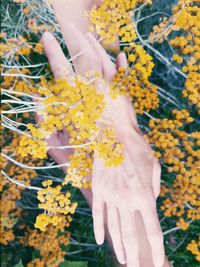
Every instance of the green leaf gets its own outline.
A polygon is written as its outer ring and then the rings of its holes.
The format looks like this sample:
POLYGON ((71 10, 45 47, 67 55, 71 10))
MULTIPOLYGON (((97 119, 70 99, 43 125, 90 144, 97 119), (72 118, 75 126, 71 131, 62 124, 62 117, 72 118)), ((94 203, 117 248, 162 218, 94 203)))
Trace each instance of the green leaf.
POLYGON ((22 260, 20 260, 19 263, 14 266, 15 267, 24 267, 23 262, 22 264, 22 260))
POLYGON ((60 267, 88 267, 88 266, 87 262, 75 262, 66 261, 62 262, 59 266, 60 267))

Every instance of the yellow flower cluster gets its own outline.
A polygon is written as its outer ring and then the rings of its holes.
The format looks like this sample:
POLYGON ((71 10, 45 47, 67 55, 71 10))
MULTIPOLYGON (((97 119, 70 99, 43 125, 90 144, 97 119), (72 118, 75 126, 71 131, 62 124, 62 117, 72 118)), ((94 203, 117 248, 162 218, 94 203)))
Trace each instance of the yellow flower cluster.
POLYGON ((167 168, 167 171, 175 178, 173 181, 173 186, 170 188, 162 184, 161 192, 161 196, 166 198, 163 202, 161 209, 167 217, 175 216, 179 218, 177 224, 177 226, 184 230, 188 229, 188 219, 196 220, 200 219, 200 201, 198 200, 199 190, 200 176, 198 167, 200 162, 200 132, 187 133, 183 128, 188 124, 194 121, 187 110, 173 110, 172 114, 176 118, 172 119, 151 119, 149 125, 151 131, 147 134, 146 139, 154 146, 156 151, 155 154, 167 168))
POLYGON ((116 133, 112 128, 106 127, 98 131, 97 135, 90 147, 83 148, 79 148, 75 149, 73 155, 69 155, 70 165, 67 171, 67 174, 63 183, 63 185, 70 183, 75 187, 81 188, 82 187, 87 188, 91 186, 90 175, 91 177, 92 169, 94 151, 101 158, 104 160, 105 166, 109 167, 113 167, 121 165, 123 158, 123 150, 122 152, 123 145, 116 142, 116 133))
POLYGON ((197 105, 198 108, 200 108, 200 74, 196 72, 192 71, 190 73, 189 71, 188 77, 185 83, 185 89, 183 91, 183 97, 187 97, 191 103, 197 105))
POLYGON ((122 148, 123 150, 123 144, 117 143, 116 142, 116 134, 114 130, 113 132, 113 129, 109 127, 107 127, 103 129, 101 134, 99 135, 99 139, 95 142, 94 147, 95 145, 95 152, 96 150, 98 156, 103 159, 106 167, 115 167, 120 166, 124 158, 122 148))
POLYGON ((71 137, 70 143, 76 144, 80 144, 80 140, 86 140, 91 138, 91 134, 96 130, 95 122, 100 116, 104 108, 104 96, 98 92, 92 85, 88 84, 79 77, 74 80, 74 85, 72 85, 65 79, 59 79, 54 82, 50 81, 50 83, 43 79, 41 82, 41 86, 38 91, 41 95, 45 97, 40 103, 45 107, 43 111, 37 112, 42 115, 44 119, 40 125, 42 129, 46 131, 51 133, 57 130, 59 131, 65 128, 71 137), (76 132, 75 129, 79 129, 76 132))
POLYGON ((63 185, 70 183, 75 187, 80 188, 82 187, 85 188, 91 187, 90 177, 92 172, 93 156, 93 152, 92 148, 88 147, 89 148, 77 148, 75 149, 73 154, 69 156, 70 164, 69 168, 68 166, 67 174, 63 183, 63 185))
POLYGON ((179 64, 181 64, 183 62, 183 58, 177 54, 174 54, 173 56, 173 60, 177 62, 179 64))
POLYGON ((195 241, 196 240, 192 240, 187 246, 187 250, 190 251, 191 251, 192 254, 196 256, 196 260, 200 262, 200 238, 199 236, 199 240, 195 241))
MULTIPOLYGON (((2 33, 0 39, 1 37, 0 48, 0 56, 6 58, 4 59, 9 59, 13 54, 15 60, 19 60, 22 56, 28 57, 31 53, 36 52, 34 53, 42 54, 44 50, 43 47, 43 45, 41 41, 35 44, 28 41, 28 38, 27 38, 20 36, 13 38, 8 38, 6 33, 2 33)), ((29 70, 24 68, 24 69, 20 70, 23 72, 21 73, 27 74, 24 72, 29 72, 29 70)), ((12 72, 16 73, 16 70, 12 70, 9 72, 13 73, 12 72)), ((14 79, 16 79, 16 77, 11 77, 14 79)))
POLYGON ((177 4, 173 6, 172 11, 172 16, 168 17, 163 17, 159 25, 154 25, 153 30, 149 36, 149 41, 152 43, 156 42, 161 43, 169 37, 172 31, 179 31, 180 29, 184 29, 188 34, 188 29, 191 29, 195 31, 194 28, 199 28, 194 26, 196 25, 197 26, 199 22, 196 20, 198 19, 196 16, 198 12, 198 0, 179 0, 177 4))
POLYGON ((185 221, 183 218, 179 218, 176 224, 179 228, 185 231, 187 230, 189 226, 189 222, 185 221))
POLYGON ((36 44, 34 47, 34 52, 38 53, 39 54, 43 54, 44 53, 44 49, 42 41, 41 41, 37 43, 36 44))
MULTIPOLYGON (((21 11, 24 15, 24 23, 28 31, 29 31, 32 33, 39 34, 46 31, 54 32, 57 30, 55 25, 53 24, 47 23, 47 20, 45 24, 44 21, 40 21, 37 19, 35 19, 36 16, 34 15, 38 14, 39 11, 40 13, 41 3, 37 3, 37 1, 32 1, 28 3, 27 0, 11 0, 16 4, 20 4, 21 6, 21 11)), ((51 4, 52 0, 44 0, 49 4, 51 4)))
POLYGON ((41 232, 37 230, 30 230, 29 228, 26 234, 26 237, 21 240, 21 243, 27 246, 33 247, 40 252, 40 257, 33 260, 27 264, 27 267, 46 267, 48 266, 53 267, 57 267, 60 263, 64 261, 64 257, 66 253, 67 252, 62 249, 63 244, 65 246, 69 245, 70 240, 70 232, 66 230, 69 225, 70 220, 71 222, 71 217, 68 215, 66 219, 61 222, 56 226, 50 225, 47 227, 46 231, 41 232))
POLYGON ((127 71, 119 67, 117 75, 113 79, 110 89, 110 93, 113 98, 115 98, 119 95, 127 93, 133 102, 133 104, 137 113, 142 114, 145 112, 149 112, 150 110, 155 109, 159 106, 159 100, 157 92, 157 87, 149 82, 149 77, 151 76, 154 65, 152 58, 141 46, 131 42, 130 46, 125 48, 125 51, 130 53, 128 57, 129 65, 127 71))
MULTIPOLYGON (((17 209, 16 202, 20 197, 20 191, 18 190, 16 185, 12 184, 7 185, 5 180, 4 183, 5 185, 6 183, 6 187, 4 187, 1 193, 1 197, 0 204, 1 208, 0 210, 1 214, 0 229, 0 243, 4 245, 6 245, 11 241, 15 239, 14 230, 13 232, 13 227, 15 224, 20 213, 19 214, 19 209, 17 209)), ((1 179, 5 179, 4 176, 1 175, 1 179)))
MULTIPOLYGON (((56 31, 56 29, 53 25, 49 25, 38 23, 37 19, 34 18, 36 17, 30 18, 29 14, 23 13, 27 15, 27 22, 26 20, 28 31, 29 29, 32 33, 39 34, 39 33, 47 31, 54 32, 56 31)), ((40 8, 40 6, 37 6, 37 8, 40 8)), ((33 5, 32 8, 34 8, 33 5)))
MULTIPOLYGON (((10 241, 16 240, 25 246, 33 247, 40 252, 40 258, 37 258, 26 265, 29 267, 48 266, 53 267, 57 267, 60 263, 64 261, 64 257, 67 252, 63 250, 62 245, 66 246, 69 245, 70 234, 67 230, 73 218, 69 214, 64 216, 61 222, 59 222, 56 226, 52 225, 47 226, 45 231, 41 232, 37 230, 28 229, 25 237, 16 237, 14 231, 14 226, 19 220, 22 221, 22 210, 17 205, 17 201, 20 200, 23 187, 20 187, 7 180, 6 177, 1 174, 0 181, 1 201, 0 205, 1 211, 0 243, 4 245, 8 245, 10 241)), ((2 169, 6 172, 8 176, 19 182, 22 182, 26 185, 30 185, 30 180, 37 176, 37 174, 34 170, 24 169, 16 165, 9 163, 7 159, 1 156, 2 169)), ((8 131, 1 126, 1 129, 3 133, 2 140, 2 145, 4 150, 9 152, 17 150, 20 138, 18 134, 13 131, 8 131)), ((33 161, 32 157, 22 158, 17 153, 14 158, 19 162, 31 165, 31 163, 38 166, 43 165, 42 161, 37 160, 33 161)), ((51 181, 45 181, 44 186, 46 187, 51 184, 51 181)), ((22 229, 26 228, 28 226, 21 225, 22 229)), ((18 118, 18 122, 20 122, 22 118, 18 118)), ((37 130, 34 134, 37 135, 37 130)))
POLYGON ((58 225, 61 221, 62 223, 63 217, 56 215, 48 215, 44 213, 45 214, 41 214, 37 216, 36 221, 34 225, 34 227, 40 229, 41 231, 45 231, 47 226, 51 224, 54 226, 58 225))
POLYGON ((173 11, 174 14, 178 12, 180 12, 175 22, 179 29, 182 29, 187 32, 190 31, 190 33, 196 34, 199 32, 198 28, 199 30, 200 23, 198 19, 199 19, 199 10, 198 1, 194 1, 190 0, 191 1, 181 0, 178 4, 177 6, 174 6, 173 11), (181 10, 179 8, 180 6, 183 7, 181 10), (184 3, 184 8, 183 6, 184 3))
POLYGON ((27 69, 21 69, 20 71, 16 72, 16 70, 10 70, 5 72, 9 75, 3 77, 2 88, 7 89, 9 89, 13 87, 15 90, 16 91, 20 92, 36 94, 37 90, 35 87, 30 84, 26 82, 20 77, 16 81, 16 76, 14 75, 30 75, 30 71, 27 69))
POLYGON ((98 153, 104 158, 106 165, 115 166, 121 162, 123 157, 120 148, 121 145, 114 140, 114 132, 110 130, 101 131, 96 123, 100 118, 105 106, 104 99, 104 95, 96 90, 92 84, 87 84, 86 80, 80 77, 76 77, 71 85, 66 79, 59 79, 55 81, 47 81, 46 79, 42 79, 38 91, 41 96, 43 96, 43 100, 38 100, 38 103, 43 109, 37 112, 42 116, 43 120, 39 124, 39 129, 29 123, 27 127, 30 131, 26 133, 32 136, 30 138, 25 135, 21 138, 18 151, 19 154, 24 157, 30 155, 34 158, 44 159, 47 155, 48 148, 47 143, 42 139, 50 137, 48 136, 57 131, 66 130, 67 134, 65 145, 78 146, 73 149, 74 153, 69 158, 70 164, 66 178, 65 183, 71 182, 73 186, 80 187, 89 187, 90 183, 87 178, 92 173, 92 155, 94 151, 98 150, 98 153), (107 153, 103 152, 102 147, 107 147, 107 153), (100 145, 100 139, 103 143, 100 145), (99 145, 94 145, 95 143, 99 145))
MULTIPOLYGON (((16 132, 12 131, 8 131, 4 128, 3 127, 3 131, 6 137, 3 136, 2 140, 5 140, 2 142, 2 146, 5 151, 9 151, 15 152, 15 158, 18 162, 25 164, 30 164, 30 165, 35 163, 38 166, 42 165, 42 161, 38 160, 33 160, 31 157, 23 158, 17 153, 16 152, 18 150, 20 139, 19 135, 16 132)), ((35 170, 28 169, 24 169, 19 166, 15 165, 7 164, 10 162, 2 156, 1 163, 2 161, 2 169, 5 170, 9 177, 14 177, 16 180, 25 182, 25 185, 30 185, 30 179, 34 178, 37 174, 35 170)), ((18 122, 22 121, 19 117, 18 122)))
POLYGON ((154 25, 153 28, 152 32, 149 35, 149 41, 152 45, 154 42, 161 43, 165 41, 163 40, 166 40, 172 31, 177 29, 177 27, 173 24, 174 18, 174 16, 169 18, 166 17, 162 18, 160 23, 158 24, 160 25, 154 25))
POLYGON ((178 52, 171 58, 179 64, 183 64, 182 67, 182 71, 188 74, 183 92, 183 97, 187 98, 193 104, 197 105, 198 109, 200 106, 200 78, 199 74, 200 66, 199 68, 200 52, 200 8, 198 4, 199 1, 185 0, 179 0, 177 4, 173 8, 173 15, 169 19, 165 18, 162 23, 158 26, 154 26, 154 30, 149 38, 152 43, 156 41, 161 43, 167 38, 172 31, 183 31, 179 35, 170 40, 170 45, 178 52))
POLYGON ((90 30, 95 32, 102 38, 105 45, 115 42, 118 38, 118 36, 121 38, 122 42, 132 42, 137 36, 133 22, 132 18, 133 14, 133 10, 139 5, 143 3, 151 4, 151 1, 146 0, 115 0, 111 1, 107 0, 103 0, 101 6, 98 7, 94 5, 89 14, 89 18, 91 23, 90 30))
POLYGON ((30 136, 24 135, 22 136, 20 140, 18 151, 19 155, 23 156, 21 157, 26 157, 29 155, 33 157, 33 159, 38 159, 36 158, 43 159, 47 158, 47 151, 48 149, 47 142, 43 141, 44 135, 42 132, 42 130, 35 127, 34 126, 33 124, 29 123, 28 125, 27 123, 27 128, 31 131, 27 132, 26 133, 30 136))
MULTIPOLYGON (((142 46, 135 43, 131 43, 130 46, 129 48, 128 46, 129 57, 128 55, 128 60, 130 64, 133 63, 133 68, 136 72, 136 76, 139 77, 140 77, 141 81, 146 80, 151 76, 154 65, 152 56, 148 54, 142 46)), ((125 48, 125 52, 127 49, 128 48, 125 48)))
POLYGON ((14 54, 14 58, 17 60, 18 60, 20 56, 29 56, 33 48, 33 46, 32 44, 28 44, 28 40, 25 38, 21 36, 19 36, 15 38, 8 38, 7 37, 6 42, 1 41, 0 46, 0 56, 5 58, 8 59, 14 54))
POLYGON ((109 92, 111 97, 114 99, 116 99, 118 96, 127 94, 127 89, 124 83, 124 81, 126 70, 125 68, 119 67, 118 69, 117 67, 117 72, 115 76, 113 78, 111 83, 109 92))
POLYGON ((63 220, 65 216, 60 216, 63 214, 65 215, 70 214, 74 214, 77 206, 77 202, 71 203, 70 198, 71 194, 68 192, 65 194, 61 193, 62 186, 51 187, 52 181, 48 180, 43 182, 43 186, 47 188, 38 191, 38 199, 41 203, 37 206, 41 209, 45 209, 45 213, 39 215, 36 220, 35 227, 41 229, 39 230, 44 231, 49 224, 53 224, 55 226, 59 224, 63 220))
MULTIPOLYGON (((170 44, 174 47, 178 49, 182 56, 186 60, 186 64, 182 68, 183 72, 188 73, 188 76, 185 85, 185 89, 183 92, 183 96, 188 98, 188 99, 192 104, 196 104, 200 108, 200 76, 198 72, 200 70, 198 62, 200 58, 200 29, 199 31, 200 23, 200 9, 198 5, 197 1, 189 1, 182 10, 176 20, 176 24, 178 29, 182 29, 186 34, 175 38, 170 41, 170 44)), ((177 7, 175 7, 173 12, 177 12, 177 7)), ((180 64, 183 62, 180 60, 176 62, 180 64)))
MULTIPOLYGON (((7 180, 7 179, 1 172, 0 179, 0 185, 1 199, 0 203, 1 211, 1 224, 0 231, 1 229, 0 237, 1 235, 0 243, 7 246, 9 242, 15 239, 13 227, 18 220, 21 215, 21 209, 17 208, 16 202, 21 198, 21 194, 23 190, 23 187, 19 187, 13 183, 7 180)), ((28 169, 24 169, 18 166, 13 164, 9 164, 8 160, 1 155, 1 166, 8 176, 19 182, 23 182, 25 185, 29 185, 32 178, 36 177, 37 173, 33 170, 28 169)), ((1 141, 2 139, 2 146, 5 151, 16 151, 19 143, 19 136, 14 132, 10 131, 6 131, 6 129, 2 128, 3 135, 1 141)), ((23 163, 32 162, 32 159, 28 158, 22 160, 22 158, 18 155, 16 155, 16 160, 23 163)), ((38 160, 37 165, 41 164, 38 160)))

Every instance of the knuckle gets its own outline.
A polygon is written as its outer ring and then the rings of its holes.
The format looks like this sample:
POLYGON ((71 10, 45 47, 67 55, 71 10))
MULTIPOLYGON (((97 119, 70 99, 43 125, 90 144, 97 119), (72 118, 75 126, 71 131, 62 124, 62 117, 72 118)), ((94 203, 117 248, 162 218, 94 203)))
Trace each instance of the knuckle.
POLYGON ((121 203, 122 199, 124 202, 127 198, 127 189, 123 188, 121 188, 116 196, 120 201, 121 203))
POLYGON ((100 190, 98 182, 96 182, 93 178, 92 185, 92 190, 93 194, 96 194, 94 195, 98 194, 100 194, 98 193, 102 190, 100 190))

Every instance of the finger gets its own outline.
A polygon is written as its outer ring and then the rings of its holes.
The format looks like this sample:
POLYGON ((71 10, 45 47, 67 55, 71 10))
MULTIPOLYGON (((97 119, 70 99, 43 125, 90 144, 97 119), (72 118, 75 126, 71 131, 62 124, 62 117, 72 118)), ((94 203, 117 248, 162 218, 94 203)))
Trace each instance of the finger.
POLYGON ((105 236, 104 221, 104 202, 101 200, 102 199, 93 195, 92 213, 93 217, 93 223, 94 233, 97 244, 101 245, 102 244, 103 244, 105 236))
POLYGON ((118 54, 116 61, 116 65, 117 67, 121 67, 126 69, 128 66, 127 57, 126 59, 126 54, 123 52, 122 52, 118 54))
POLYGON ((143 219, 140 212, 138 211, 136 211, 136 217, 135 215, 136 220, 136 224, 137 230, 139 234, 138 243, 139 241, 139 254, 140 262, 148 262, 148 267, 151 266, 151 267, 154 266, 153 263, 151 253, 151 248, 147 239, 146 232, 144 224, 143 219))
POLYGON ((123 210, 120 210, 120 218, 121 222, 122 238, 123 244, 125 251, 126 255, 126 259, 127 267, 139 267, 139 246, 137 234, 135 219, 135 215, 134 213, 130 214, 130 212, 126 211, 125 210, 125 206, 123 210))
POLYGON ((153 168, 153 178, 152 183, 153 181, 153 186, 155 197, 156 199, 159 196, 160 192, 160 185, 161 183, 160 179, 161 175, 161 168, 159 163, 157 159, 155 159, 155 162, 153 168))
POLYGON ((103 74, 104 78, 108 81, 111 81, 114 75, 116 75, 117 71, 116 70, 116 66, 110 59, 106 51, 101 45, 89 31, 86 35, 88 39, 89 40, 91 45, 93 46, 95 50, 98 54, 101 60, 103 69, 103 74))
POLYGON ((117 210, 113 205, 107 203, 107 212, 108 230, 109 232, 111 237, 115 253, 119 262, 122 264, 125 264, 126 262, 125 257, 125 253, 124 248, 122 243, 121 234, 120 224, 118 211, 117 210))
POLYGON ((73 70, 70 63, 69 63, 64 54, 58 42, 54 36, 49 32, 45 32, 43 35, 43 39, 44 49, 50 64, 51 69, 54 75, 55 79, 62 78, 68 78, 73 76, 73 70))
POLYGON ((88 72, 97 72, 102 75, 102 67, 101 60, 96 52, 90 44, 88 40, 85 35, 78 30, 74 25, 70 23, 66 23, 65 27, 63 27, 63 35, 65 39, 67 47, 74 65, 75 70, 78 75, 84 76, 88 72))
POLYGON ((143 218, 144 223, 146 230, 148 240, 151 247, 152 252, 152 256, 155 267, 159 267, 163 266, 165 253, 164 251, 163 240, 163 235, 158 218, 157 214, 156 205, 156 201, 154 197, 152 191, 151 196, 152 197, 147 198, 147 200, 143 202, 143 207, 140 211, 143 218))

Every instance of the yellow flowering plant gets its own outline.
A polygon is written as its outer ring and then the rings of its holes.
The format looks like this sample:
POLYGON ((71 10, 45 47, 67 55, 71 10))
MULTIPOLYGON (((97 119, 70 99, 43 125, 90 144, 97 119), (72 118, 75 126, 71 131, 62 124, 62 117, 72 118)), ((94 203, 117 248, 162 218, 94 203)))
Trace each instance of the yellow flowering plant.
MULTIPOLYGON (((91 229, 91 215, 75 188, 86 190, 92 186, 88 177, 91 173, 95 152, 102 159, 105 165, 116 168, 122 164, 124 158, 122 142, 118 142, 116 133, 105 117, 101 124, 96 123, 105 111, 105 95, 96 88, 96 82, 100 81, 95 65, 92 73, 88 72, 86 76, 73 77, 65 68, 53 70, 61 76, 54 80, 45 56, 40 36, 44 31, 52 31, 63 47, 63 39, 59 25, 55 18, 50 1, 36 0, 11 0, 3 2, 2 8, 3 18, 3 30, 1 34, 0 52, 2 59, 2 124, 1 128, 2 140, 1 204, 1 243, 5 251, 15 244, 41 252, 37 256, 22 260, 28 266, 57 266, 65 260, 66 248, 73 255, 73 245, 79 244, 77 259, 82 260, 85 256, 80 254, 85 244, 89 252, 84 254, 89 261, 100 257, 92 238, 91 229), (80 225, 85 225, 85 233, 78 232, 76 222, 78 217, 80 225), (57 165, 54 161, 58 153, 62 153, 63 161, 57 165), (67 170, 67 174, 57 173, 58 167, 67 170), (33 119, 33 113, 37 113, 36 123, 33 119), (48 142, 49 137, 53 140, 58 142, 48 142), (32 224, 26 219, 31 216, 32 224), (71 217, 75 212, 75 222, 71 217), (69 79, 62 79, 67 75, 69 79)), ((93 5, 84 15, 90 22, 89 30, 96 34, 99 40, 109 51, 110 58, 115 61, 115 54, 119 49, 127 54, 128 65, 118 67, 117 71, 112 78, 108 92, 111 102, 125 96, 132 102, 137 115, 139 127, 159 160, 162 168, 161 192, 158 201, 158 211, 165 238, 165 247, 171 263, 176 267, 187 265, 197 267, 200 255, 197 223, 200 217, 199 187, 200 181, 199 171, 200 161, 200 134, 198 129, 200 100, 200 83, 199 64, 200 54, 199 29, 200 13, 198 1, 187 0, 169 1, 128 0, 112 1, 103 0, 100 4, 93 5)), ((12 264, 16 264, 16 259, 24 258, 20 253, 12 264)), ((101 261, 99 266, 106 266, 101 261)))

